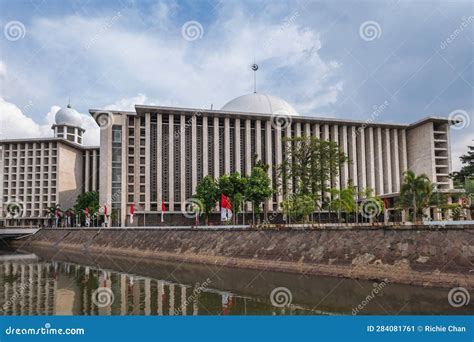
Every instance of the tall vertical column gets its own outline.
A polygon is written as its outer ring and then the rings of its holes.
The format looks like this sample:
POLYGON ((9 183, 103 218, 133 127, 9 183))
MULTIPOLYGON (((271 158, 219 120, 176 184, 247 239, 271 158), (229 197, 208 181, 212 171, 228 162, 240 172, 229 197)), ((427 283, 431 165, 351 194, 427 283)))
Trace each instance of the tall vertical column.
MULTIPOLYGON (((97 151, 95 148, 92 152, 92 187, 93 191, 98 191, 97 180, 97 151)), ((124 144, 123 146, 125 146, 124 144)))
MULTIPOLYGON (((340 132, 341 140, 340 147, 342 151, 346 157, 348 155, 347 138, 347 127, 348 126, 344 125, 340 128, 340 132)), ((348 183, 349 175, 349 165, 347 161, 342 164, 341 169, 341 188, 343 188, 347 187, 348 183)))
POLYGON ((398 131, 397 129, 393 129, 392 132, 393 137, 392 148, 392 177, 393 183, 392 192, 396 192, 400 191, 400 167, 399 152, 398 131))
MULTIPOLYGON (((338 125, 334 125, 330 127, 332 128, 331 141, 338 145, 339 145, 339 132, 338 125)), ((340 170, 337 170, 338 173, 336 177, 335 173, 331 178, 332 178, 332 186, 337 189, 340 189, 340 179, 339 181, 340 174, 340 170)))
POLYGON ((400 173, 401 177, 399 178, 402 178, 402 174, 408 169, 407 159, 407 155, 406 134, 406 130, 404 129, 399 131, 399 144, 400 164, 400 173))
POLYGON ((366 144, 366 157, 367 179, 367 186, 375 191, 375 175, 374 140, 374 131, 373 127, 367 127, 366 144))
POLYGON ((89 187, 90 173, 90 152, 91 151, 87 150, 85 152, 85 168, 84 187, 84 191, 86 192, 90 191, 89 187))
POLYGON ((357 154, 358 163, 357 168, 358 166, 358 182, 359 186, 361 189, 365 189, 367 185, 366 184, 366 165, 365 142, 365 130, 362 126, 357 129, 358 134, 357 135, 357 148, 358 156, 357 154))
POLYGON ((144 215, 150 211, 150 200, 151 194, 149 185, 151 184, 150 177, 150 160, 151 162, 150 154, 151 120, 150 113, 146 113, 145 116, 145 156, 146 154, 145 161, 145 185, 146 183, 145 190, 145 211, 144 215))
POLYGON ((310 123, 305 123, 304 129, 304 133, 306 137, 310 137, 311 135, 311 128, 310 123))
POLYGON ((209 174, 208 155, 208 143, 209 145, 208 136, 208 118, 207 116, 203 116, 202 121, 202 163, 203 177, 205 177, 209 174))
POLYGON ((231 170, 230 169, 231 150, 230 149, 230 119, 226 117, 224 120, 224 153, 224 173, 229 174, 231 170))
POLYGON ((168 178, 169 206, 169 210, 170 212, 174 211, 174 154, 174 115, 170 113, 169 117, 168 132, 169 136, 168 143, 168 151, 169 155, 168 158, 169 164, 168 169, 169 169, 168 173, 169 179, 168 178))
POLYGON ((214 145, 214 172, 214 176, 217 180, 218 179, 220 175, 219 164, 220 159, 219 148, 219 119, 218 117, 214 117, 214 145))
POLYGON ((295 136, 297 137, 301 137, 301 124, 300 122, 296 122, 295 125, 295 136))
POLYGON ((318 140, 320 137, 320 125, 318 124, 314 124, 313 127, 313 137, 316 137, 318 140))
POLYGON ((240 137, 241 139, 240 132, 240 119, 236 117, 234 124, 234 139, 235 143, 234 147, 235 159, 234 161, 235 171, 240 173, 241 174, 242 174, 241 165, 241 152, 240 137))
POLYGON ((350 177, 354 186, 358 186, 359 185, 358 180, 357 168, 358 164, 357 155, 357 138, 356 129, 355 125, 350 127, 349 136, 349 156, 351 160, 350 169, 349 167, 350 177))
MULTIPOLYGON (((293 183, 291 178, 289 178, 288 177, 286 186, 287 190, 287 194, 285 194, 285 195, 294 193, 293 192, 293 183)), ((287 139, 291 139, 292 137, 292 124, 290 121, 290 123, 286 128, 286 137, 287 139)), ((286 142, 283 147, 284 149, 288 149, 291 143, 292 142, 286 142)), ((288 156, 285 151, 285 158, 289 158, 288 156)))
POLYGON ((197 184, 197 179, 198 175, 197 174, 198 170, 197 151, 197 120, 196 115, 193 115, 191 119, 191 145, 192 143, 191 154, 192 162, 190 166, 192 171, 191 182, 191 194, 194 194, 197 184))
POLYGON ((375 194, 380 195, 384 193, 383 170, 383 157, 382 128, 378 126, 375 130, 375 139, 374 143, 375 153, 374 151, 375 159, 375 194))
POLYGON ((245 121, 245 159, 246 157, 245 165, 246 171, 245 169, 245 173, 248 177, 251 173, 251 162, 252 158, 251 141, 251 120, 247 119, 245 121))
MULTIPOLYGON (((282 162, 282 130, 281 125, 280 127, 276 127, 274 130, 275 134, 275 167, 278 168, 278 167, 282 162)), ((281 184, 280 185, 277 181, 277 209, 278 211, 279 207, 283 200, 281 184)))
POLYGON ((180 186, 181 198, 181 211, 183 211, 186 200, 186 146, 185 142, 186 128, 186 117, 182 114, 180 117, 180 174, 181 182, 180 186))
POLYGON ((383 146, 383 159, 384 179, 384 186, 385 194, 388 194, 392 192, 392 174, 391 159, 390 136, 390 129, 384 129, 383 146))
MULTIPOLYGON (((272 187, 273 185, 273 175, 272 154, 272 143, 271 128, 272 130, 271 121, 269 120, 265 122, 266 127, 265 128, 265 136, 266 141, 265 145, 266 149, 266 162, 268 166, 268 175, 271 181, 270 183, 272 187)), ((268 208, 271 212, 273 209, 273 200, 272 198, 267 201, 267 204, 268 208)))
POLYGON ((257 156, 257 160, 262 160, 262 153, 261 148, 262 150, 261 139, 262 139, 261 134, 261 122, 260 120, 256 120, 255 127, 255 132, 257 156))
POLYGON ((162 212, 161 211, 162 206, 161 205, 163 201, 163 182, 162 175, 163 163, 163 159, 162 152, 163 154, 162 143, 163 129, 162 118, 162 114, 157 114, 157 135, 156 139, 157 143, 156 153, 157 153, 156 159, 157 163, 157 205, 158 211, 162 212))

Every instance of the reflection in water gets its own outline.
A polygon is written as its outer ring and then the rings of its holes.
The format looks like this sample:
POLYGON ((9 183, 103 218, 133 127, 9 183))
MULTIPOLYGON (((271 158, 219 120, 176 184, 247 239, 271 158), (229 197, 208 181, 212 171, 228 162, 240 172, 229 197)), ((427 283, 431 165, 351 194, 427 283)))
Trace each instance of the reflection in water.
POLYGON ((209 278, 201 284, 188 285, 159 280, 69 263, 49 262, 28 263, 10 260, 3 263, 0 268, 0 305, 3 315, 200 315, 247 315, 267 313, 272 314, 302 314, 309 309, 297 306, 289 308, 273 308, 270 303, 254 298, 236 295, 229 292, 213 289, 209 278), (112 294, 109 298, 100 298, 100 292, 104 287, 111 291, 103 291, 101 295, 112 294))
POLYGON ((121 256, 107 256, 87 253, 59 252, 49 249, 30 250, 36 254, 19 254, 12 251, 2 254, 0 249, 0 315, 288 315, 353 314, 355 308, 362 304, 362 308, 356 310, 356 314, 459 314, 469 314, 474 308, 474 302, 459 308, 450 306, 447 299, 449 289, 429 288, 396 284, 385 284, 369 281, 244 269, 229 268, 206 265, 184 264, 121 256), (380 291, 374 298, 368 298, 375 288, 380 291), (272 297, 273 292, 278 292, 286 297, 272 297), (292 305, 277 305, 285 300, 292 305))

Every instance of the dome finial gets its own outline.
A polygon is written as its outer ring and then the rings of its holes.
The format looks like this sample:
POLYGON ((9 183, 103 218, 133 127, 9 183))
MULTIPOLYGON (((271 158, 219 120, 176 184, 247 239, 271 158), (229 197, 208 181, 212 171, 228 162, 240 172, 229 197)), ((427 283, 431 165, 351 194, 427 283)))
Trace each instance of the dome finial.
POLYGON ((70 97, 69 95, 67 108, 71 108, 70 101, 70 97))
POLYGON ((255 58, 254 57, 254 62, 251 67, 254 72, 254 93, 258 92, 256 90, 257 87, 256 84, 256 71, 258 70, 258 66, 255 62, 255 58))

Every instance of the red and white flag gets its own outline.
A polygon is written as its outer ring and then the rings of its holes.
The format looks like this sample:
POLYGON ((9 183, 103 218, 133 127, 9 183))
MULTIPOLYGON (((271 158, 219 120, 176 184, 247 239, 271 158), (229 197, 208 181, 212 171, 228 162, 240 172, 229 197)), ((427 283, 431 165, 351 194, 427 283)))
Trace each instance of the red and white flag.
POLYGON ((85 210, 86 224, 88 226, 90 226, 90 219, 89 214, 89 210, 86 206, 85 210))
POLYGON ((223 194, 221 194, 221 221, 229 221, 232 217, 232 206, 230 202, 228 197, 223 194))
POLYGON ((104 204, 104 222, 107 227, 108 224, 108 209, 106 204, 104 204))
POLYGON ((133 223, 134 209, 134 204, 131 204, 130 207, 130 223, 133 223))
POLYGON ((164 201, 162 201, 161 208, 161 222, 164 222, 164 212, 166 212, 166 207, 164 201))

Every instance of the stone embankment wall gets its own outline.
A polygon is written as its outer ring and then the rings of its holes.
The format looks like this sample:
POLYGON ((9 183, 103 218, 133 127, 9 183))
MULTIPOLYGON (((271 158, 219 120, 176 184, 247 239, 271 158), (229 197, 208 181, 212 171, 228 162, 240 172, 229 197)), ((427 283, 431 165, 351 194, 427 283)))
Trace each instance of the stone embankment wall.
POLYGON ((474 226, 464 227, 451 226, 434 229, 421 226, 405 227, 371 227, 333 228, 298 230, 261 230, 227 229, 217 230, 195 229, 178 230, 174 229, 126 229, 122 228, 86 229, 43 229, 33 236, 14 242, 15 246, 28 251, 28 246, 52 248, 64 252, 71 250, 97 254, 124 255, 162 260, 219 265, 237 267, 364 279, 387 279, 392 282, 428 286, 439 286, 448 287, 457 286, 474 287, 474 226))

